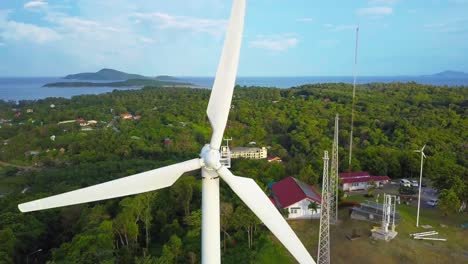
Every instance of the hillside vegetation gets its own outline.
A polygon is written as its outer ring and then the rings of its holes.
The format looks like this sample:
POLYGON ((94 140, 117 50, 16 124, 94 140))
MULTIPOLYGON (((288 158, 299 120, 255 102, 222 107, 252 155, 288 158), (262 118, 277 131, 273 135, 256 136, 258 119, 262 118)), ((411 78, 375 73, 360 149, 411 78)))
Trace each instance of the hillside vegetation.
MULTIPOLYGON (((0 141, 0 161, 0 191, 5 196, 0 199, 0 263, 24 263, 26 255, 40 248, 44 250, 34 257, 41 263, 187 263, 200 263, 201 187, 199 171, 185 175, 171 188, 130 197, 24 214, 18 211, 16 204, 102 182, 196 157, 204 144, 208 142, 212 131, 205 113, 211 91, 202 89, 146 87, 137 91, 115 91, 109 94, 76 96, 70 99, 52 98, 35 101, 22 101, 17 105, 0 101, 0 141), (98 121, 85 132, 76 122, 58 123, 79 118, 98 121), (134 120, 119 118, 124 113, 142 117, 134 120), (7 164, 21 165, 13 168, 7 164)), ((468 119, 468 89, 429 86, 412 83, 376 84, 358 86, 355 122, 352 171, 366 170, 375 175, 387 175, 393 178, 414 177, 419 175, 419 154, 412 152, 427 143, 424 177, 432 180, 436 188, 445 192, 451 202, 444 212, 449 217, 458 211, 453 205, 467 200, 468 188, 468 119)), ((269 163, 265 160, 232 160, 234 174, 254 178, 265 191, 269 182, 293 176, 311 184, 320 184, 323 150, 331 150, 335 114, 340 114, 340 171, 347 171, 351 96, 352 86, 345 84, 318 84, 286 89, 251 87, 236 87, 225 136, 234 138, 229 146, 247 146, 250 141, 269 148, 269 154, 280 156, 284 163, 269 163)), ((223 263, 273 263, 272 259, 288 264, 290 257, 282 245, 273 240, 270 233, 225 184, 221 184, 222 255, 223 263)), ((317 234, 312 223, 293 226, 302 233, 317 234)), ((315 255, 316 239, 307 240, 306 247, 315 255)))

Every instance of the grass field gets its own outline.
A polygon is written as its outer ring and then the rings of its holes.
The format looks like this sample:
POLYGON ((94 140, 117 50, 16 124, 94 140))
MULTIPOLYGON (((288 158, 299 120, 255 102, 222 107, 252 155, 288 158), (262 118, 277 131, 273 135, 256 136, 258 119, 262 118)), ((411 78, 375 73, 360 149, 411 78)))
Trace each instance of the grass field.
MULTIPOLYGON (((416 210, 415 206, 398 205, 397 209, 400 213, 402 220, 396 228, 398 235, 394 240, 388 242, 382 241, 375 241, 369 238, 371 234, 370 229, 377 224, 350 219, 349 210, 345 208, 339 211, 340 224, 331 226, 330 233, 331 263, 399 263, 449 263, 453 264, 462 263, 468 263, 468 230, 460 229, 460 224, 468 221, 468 214, 456 215, 446 217, 437 209, 421 209, 420 225, 431 225, 433 229, 416 228, 416 210), (430 231, 435 230, 440 233, 435 237, 447 238, 448 242, 415 240, 410 238, 409 234, 419 232, 430 231), (354 228, 362 238, 350 242, 345 236, 352 233, 354 228), (447 226, 442 228, 441 224, 447 226)), ((319 220, 299 220, 289 222, 313 257, 316 260, 318 242, 319 220)), ((274 255, 289 254, 284 251, 271 252, 270 262, 261 263, 296 263, 291 255, 287 261, 276 262, 275 259, 279 259, 274 255)), ((351 196, 349 200, 362 201, 364 197, 351 196)))

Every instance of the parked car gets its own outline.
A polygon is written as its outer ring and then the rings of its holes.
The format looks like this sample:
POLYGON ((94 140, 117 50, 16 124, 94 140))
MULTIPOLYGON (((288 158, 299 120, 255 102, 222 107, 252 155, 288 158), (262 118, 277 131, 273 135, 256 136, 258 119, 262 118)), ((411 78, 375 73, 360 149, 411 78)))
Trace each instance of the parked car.
POLYGON ((434 207, 437 205, 438 201, 438 199, 431 199, 425 203, 428 205, 434 207))
POLYGON ((400 182, 400 186, 409 187, 411 187, 411 182, 409 180, 405 179, 401 179, 400 182))
POLYGON ((414 187, 419 187, 419 184, 417 180, 411 180, 411 186, 414 187))

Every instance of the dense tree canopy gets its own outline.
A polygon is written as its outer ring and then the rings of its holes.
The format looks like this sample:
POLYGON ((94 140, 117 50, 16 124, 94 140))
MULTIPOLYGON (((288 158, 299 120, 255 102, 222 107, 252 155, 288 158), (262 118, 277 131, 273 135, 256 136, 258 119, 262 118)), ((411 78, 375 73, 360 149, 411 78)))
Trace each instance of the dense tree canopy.
MULTIPOLYGON (((20 214, 16 207, 18 203, 102 182, 196 157, 203 145, 209 141, 211 129, 205 114, 210 90, 148 87, 138 91, 115 91, 109 94, 76 96, 71 99, 55 98, 15 103, 0 102, 0 119, 7 120, 0 127, 0 160, 20 167, 4 167, 0 171, 0 215, 0 261, 23 263, 26 255, 40 248, 44 250, 34 257, 42 263, 166 263, 200 263, 201 191, 199 172, 187 173, 173 187, 147 194, 26 214, 20 214), (58 123, 79 118, 98 121, 87 132, 76 122, 58 123), (120 119, 122 113, 140 115, 141 119, 120 119), (26 109, 35 109, 31 114, 26 109)), ((442 194, 441 206, 449 213, 455 213, 458 206, 468 198, 467 144, 468 132, 468 89, 429 86, 412 83, 374 84, 358 86, 355 122, 352 170, 366 170, 375 175, 387 175, 393 178, 413 177, 419 175, 419 156, 412 151, 427 143, 424 177, 431 179, 442 194)), ((232 168, 235 174, 254 178, 267 193, 267 184, 291 175, 311 184, 320 183, 323 150, 331 150, 335 113, 340 115, 339 155, 341 172, 347 170, 351 96, 351 85, 339 83, 309 85, 287 89, 248 87, 236 87, 225 135, 233 138, 230 146, 245 146, 252 141, 268 148, 269 154, 280 156, 284 163, 269 163, 264 160, 233 160, 232 168)), ((221 226, 224 263, 253 263, 260 249, 277 247, 266 236, 267 230, 223 182, 221 188, 221 226)))

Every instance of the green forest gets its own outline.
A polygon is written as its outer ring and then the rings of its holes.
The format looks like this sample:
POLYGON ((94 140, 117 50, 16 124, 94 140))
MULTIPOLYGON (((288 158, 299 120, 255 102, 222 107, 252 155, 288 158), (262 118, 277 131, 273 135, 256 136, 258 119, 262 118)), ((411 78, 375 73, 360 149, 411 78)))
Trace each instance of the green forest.
MULTIPOLYGON (((30 253, 42 249, 34 258, 39 263, 133 263, 137 264, 164 263, 200 263, 201 230, 201 184, 199 172, 185 174, 170 188, 129 197, 23 214, 16 207, 20 203, 84 187, 196 157, 204 144, 210 142, 211 128, 205 113, 211 90, 202 89, 146 87, 140 90, 120 91, 105 94, 76 96, 70 99, 50 98, 34 101, 0 102, 0 263, 24 263, 30 253), (84 127, 73 120, 80 119, 97 121, 84 127), (127 112, 138 118, 120 118, 127 112)), ((374 83, 357 86, 352 167, 348 167, 349 134, 351 121, 352 85, 342 83, 307 85, 285 89, 236 86, 225 136, 233 139, 229 146, 247 146, 251 141, 268 148, 269 155, 281 157, 283 163, 269 163, 265 160, 233 160, 232 170, 237 175, 253 178, 268 193, 268 184, 291 175, 309 184, 320 185, 324 150, 332 151, 334 116, 339 113, 339 146, 340 171, 368 171, 373 175, 387 175, 393 179, 419 176, 420 156, 413 151, 427 144, 424 177, 430 179, 439 192, 443 208, 447 215, 458 213, 459 206, 468 200, 468 89, 461 87, 440 87, 410 83, 374 83)), ((290 257, 284 248, 223 182, 221 188, 221 239, 223 263, 262 263, 267 254, 280 262, 290 257)))

